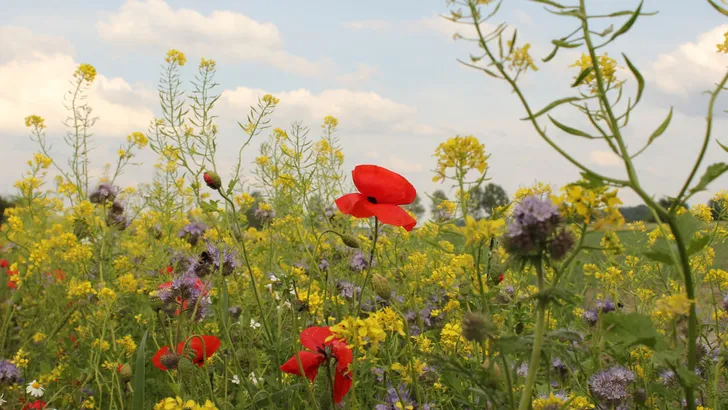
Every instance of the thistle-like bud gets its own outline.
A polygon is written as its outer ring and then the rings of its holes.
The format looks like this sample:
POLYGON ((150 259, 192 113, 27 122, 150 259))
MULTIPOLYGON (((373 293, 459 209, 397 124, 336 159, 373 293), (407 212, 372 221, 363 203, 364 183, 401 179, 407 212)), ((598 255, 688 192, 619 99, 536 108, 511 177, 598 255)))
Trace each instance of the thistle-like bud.
POLYGON ((124 363, 117 368, 117 371, 122 381, 126 381, 125 382, 130 380, 132 376, 132 370, 131 366, 127 363, 124 363))
POLYGON ((485 340, 491 333, 492 329, 492 325, 489 319, 481 313, 469 312, 463 317, 462 328, 462 333, 465 338, 470 341, 481 342, 485 340))
POLYGON ((358 249, 360 246, 359 241, 354 237, 350 235, 342 234, 341 236, 340 234, 343 243, 350 248, 358 249))
POLYGON ((160 361, 162 365, 168 369, 173 369, 177 368, 180 361, 180 356, 175 353, 171 351, 161 356, 160 361))
POLYGON ((372 283, 372 287, 376 294, 383 299, 387 300, 391 297, 392 293, 392 288, 387 279, 379 274, 375 273, 371 279, 372 283))
POLYGON ((220 189, 222 185, 221 177, 216 173, 212 171, 204 171, 203 178, 208 187, 214 190, 220 189))

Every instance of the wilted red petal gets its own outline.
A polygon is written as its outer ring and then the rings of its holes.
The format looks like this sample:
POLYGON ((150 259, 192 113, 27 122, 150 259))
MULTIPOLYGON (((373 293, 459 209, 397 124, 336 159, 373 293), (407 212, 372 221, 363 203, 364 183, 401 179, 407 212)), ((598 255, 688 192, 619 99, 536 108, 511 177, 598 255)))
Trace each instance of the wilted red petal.
POLYGON ((416 190, 408 180, 399 174, 384 168, 374 165, 359 165, 352 171, 353 181, 360 193, 367 197, 371 197, 375 198, 377 203, 382 204, 387 204, 404 205, 412 203, 416 196, 416 190))
POLYGON ((172 282, 170 281, 171 282, 166 282, 158 285, 158 289, 166 289, 171 288, 172 282))
POLYGON ((353 377, 349 374, 342 374, 341 372, 337 371, 335 375, 334 384, 334 403, 337 404, 341 402, 350 389, 353 383, 353 377))
POLYGON ((352 363, 353 357, 353 353, 351 349, 347 347, 346 342, 339 340, 337 340, 332 343, 332 352, 337 361, 336 371, 344 374, 348 374, 348 366, 352 363))
MULTIPOLYGON (((205 335, 200 337, 195 336, 189 339, 188 347, 196 352, 193 362, 199 366, 202 366, 207 358, 211 357, 221 345, 220 339, 214 336, 209 336, 205 335), (204 350, 203 347, 203 340, 204 342, 204 350)), ((178 344, 177 351, 182 356, 185 343, 184 341, 178 344)))
POLYGON ((368 218, 374 215, 368 207, 369 202, 363 194, 353 193, 342 196, 335 201, 335 202, 339 210, 343 213, 359 218, 368 218))
POLYGON ((415 219, 411 216, 402 208, 396 205, 386 204, 369 204, 368 207, 381 222, 385 224, 404 227, 407 231, 411 231, 417 223, 415 219))
POLYGON ((297 357, 300 358, 302 368, 306 377, 313 382, 317 375, 319 366, 325 361, 325 357, 322 355, 317 353, 306 351, 300 351, 280 367, 280 370, 284 372, 296 375, 301 376, 300 369, 297 357))
POLYGON ((163 347, 159 349, 152 359, 154 366, 163 371, 167 371, 168 370, 161 362, 161 357, 167 353, 169 352, 169 346, 163 346, 163 347))
POLYGON ((321 327, 313 326, 303 330, 300 335, 300 341, 302 345, 313 352, 318 353, 318 349, 324 347, 326 343, 326 339, 333 334, 329 327, 321 327))

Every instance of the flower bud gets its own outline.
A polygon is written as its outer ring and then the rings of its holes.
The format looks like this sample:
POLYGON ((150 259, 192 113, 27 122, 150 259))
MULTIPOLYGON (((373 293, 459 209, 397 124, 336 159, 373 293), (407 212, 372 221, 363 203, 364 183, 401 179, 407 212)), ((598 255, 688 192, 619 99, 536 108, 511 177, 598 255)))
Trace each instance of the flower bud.
POLYGON ((214 190, 220 189, 222 185, 221 177, 216 173, 212 171, 204 171, 203 178, 208 187, 214 190))
POLYGON ((160 360, 161 364, 168 369, 173 369, 177 368, 180 361, 180 356, 175 353, 171 351, 161 356, 160 360))
POLYGON ((130 380, 132 376, 132 370, 131 366, 127 363, 125 363, 118 366, 117 371, 122 381, 126 381, 125 382, 130 380))
POLYGON ((372 278, 372 285, 373 289, 378 296, 385 300, 387 300, 391 297, 392 293, 392 288, 387 279, 379 274, 374 274, 372 278))
POLYGON ((462 328, 462 333, 465 338, 470 341, 481 342, 485 340, 491 333, 492 325, 489 319, 481 313, 469 312, 463 317, 462 328))
POLYGON ((342 234, 344 235, 340 235, 343 243, 350 248, 358 249, 360 246, 359 241, 354 237, 350 235, 348 235, 342 234))

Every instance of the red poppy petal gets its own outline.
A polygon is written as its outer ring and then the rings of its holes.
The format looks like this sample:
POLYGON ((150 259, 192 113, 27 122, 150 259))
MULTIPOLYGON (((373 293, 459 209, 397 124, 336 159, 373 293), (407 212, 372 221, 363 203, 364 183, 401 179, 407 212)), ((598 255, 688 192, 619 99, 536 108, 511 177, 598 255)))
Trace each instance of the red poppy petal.
POLYGON ((369 208, 373 211, 374 214, 381 222, 389 225, 400 226, 404 227, 407 231, 411 231, 417 223, 415 219, 411 216, 402 208, 396 205, 386 204, 369 204, 369 208))
POLYGON ((152 359, 154 366, 163 371, 167 371, 168 370, 161 362, 161 357, 166 354, 169 350, 169 346, 164 346, 158 350, 152 359))
POLYGON ((305 351, 300 351, 280 367, 280 370, 284 372, 296 375, 301 376, 300 369, 297 357, 300 358, 301 366, 303 368, 305 376, 312 382, 314 381, 317 375, 319 366, 325 361, 325 357, 321 354, 305 351))
POLYGON ((334 401, 336 405, 341 402, 350 389, 353 383, 353 379, 350 374, 348 375, 343 374, 337 371, 335 375, 334 384, 334 401))
POLYGON ((326 339, 333 334, 329 327, 321 327, 313 326, 303 330, 300 335, 300 340, 302 345, 311 351, 317 353, 319 348, 323 348, 326 343, 326 339))
POLYGON ((336 371, 347 375, 349 366, 352 362, 353 358, 353 353, 351 349, 347 347, 346 342, 340 341, 335 341, 332 345, 332 350, 333 354, 337 361, 336 371))
POLYGON ((359 165, 352 171, 353 181, 360 193, 367 197, 372 197, 376 199, 377 203, 384 204, 406 205, 412 203, 416 196, 416 190, 408 180, 399 174, 384 168, 374 165, 359 165))
POLYGON ((166 289, 171 288, 172 283, 171 281, 169 282, 162 283, 158 285, 158 289, 166 289))
POLYGON ((364 195, 357 193, 353 193, 342 196, 335 201, 337 206, 341 212, 359 218, 368 218, 374 215, 367 206, 369 203, 364 195))

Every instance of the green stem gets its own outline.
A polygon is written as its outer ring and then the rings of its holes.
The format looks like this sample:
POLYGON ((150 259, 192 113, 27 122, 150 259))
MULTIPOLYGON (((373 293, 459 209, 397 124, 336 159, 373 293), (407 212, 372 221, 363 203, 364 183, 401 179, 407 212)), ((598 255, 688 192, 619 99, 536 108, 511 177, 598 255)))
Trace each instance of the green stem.
POLYGON ((360 296, 356 311, 357 313, 355 317, 358 318, 361 313, 361 308, 362 302, 364 298, 365 290, 369 282, 370 282, 373 270, 372 266, 377 244, 378 237, 379 221, 377 217, 374 218, 375 222, 374 227, 373 240, 368 263, 367 268, 367 273, 360 292, 360 296))
MULTIPOLYGON (((545 325, 546 299, 540 298, 537 302, 537 314, 534 338, 534 342, 526 381, 519 405, 519 410, 528 410, 531 405, 531 398, 533 389, 536 381, 538 370, 540 366, 540 359, 541 351, 544 339, 545 325)), ((544 290, 544 276, 541 256, 539 257, 535 264, 537 275, 538 286, 539 292, 544 290)))

